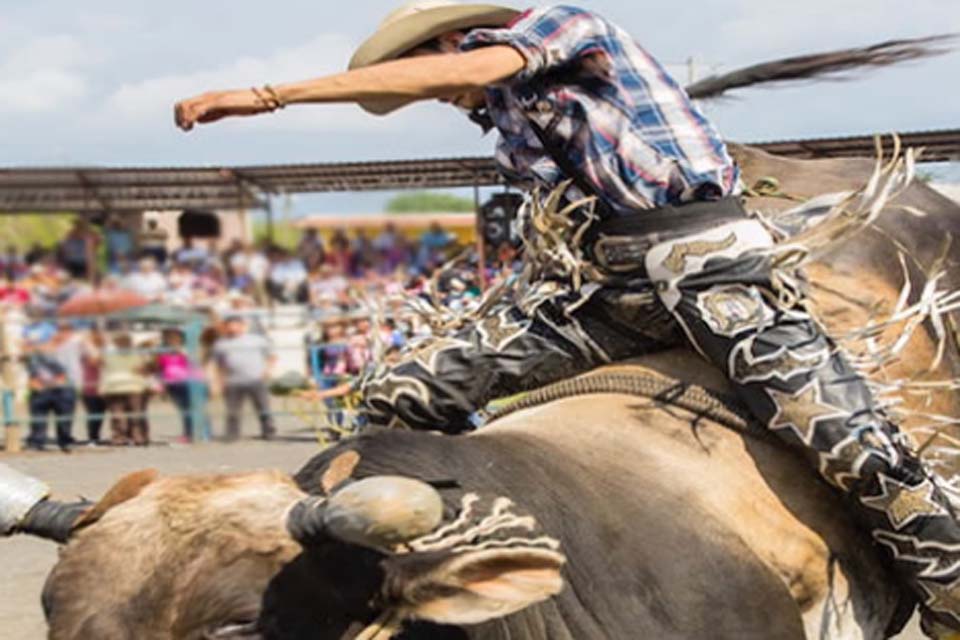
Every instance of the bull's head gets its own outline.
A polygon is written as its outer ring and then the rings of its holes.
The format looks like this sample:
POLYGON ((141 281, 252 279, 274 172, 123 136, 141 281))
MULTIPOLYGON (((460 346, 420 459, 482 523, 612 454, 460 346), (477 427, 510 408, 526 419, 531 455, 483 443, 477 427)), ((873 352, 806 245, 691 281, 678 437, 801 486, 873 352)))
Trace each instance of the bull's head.
MULTIPOLYGON (((408 620, 457 625, 477 623, 513 613, 560 591, 562 556, 549 544, 516 545, 461 536, 458 544, 445 544, 463 534, 463 525, 479 530, 469 518, 443 524, 444 508, 437 491, 423 482, 400 477, 376 477, 349 483, 325 498, 307 495, 287 476, 276 471, 214 476, 158 477, 154 471, 127 475, 97 503, 58 503, 47 499, 43 485, 0 465, 0 534, 27 533, 66 543, 44 589, 43 600, 52 639, 104 638, 185 639, 224 638, 388 638, 408 620)), ((479 525, 496 528, 525 522, 499 505, 479 525)))

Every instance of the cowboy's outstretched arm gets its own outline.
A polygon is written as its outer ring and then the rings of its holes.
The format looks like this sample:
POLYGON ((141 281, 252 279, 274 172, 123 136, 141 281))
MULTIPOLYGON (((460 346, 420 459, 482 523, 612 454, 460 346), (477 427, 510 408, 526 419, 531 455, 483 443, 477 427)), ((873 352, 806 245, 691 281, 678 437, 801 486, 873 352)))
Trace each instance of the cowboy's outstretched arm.
POLYGON ((197 123, 211 122, 233 115, 250 115, 271 111, 276 107, 270 100, 278 100, 282 104, 351 102, 380 98, 428 99, 454 96, 464 91, 483 87, 511 77, 524 68, 525 60, 517 50, 507 45, 486 47, 463 53, 428 55, 405 58, 305 81, 273 86, 274 95, 248 89, 205 93, 176 104, 175 115, 177 125, 187 131, 197 123))

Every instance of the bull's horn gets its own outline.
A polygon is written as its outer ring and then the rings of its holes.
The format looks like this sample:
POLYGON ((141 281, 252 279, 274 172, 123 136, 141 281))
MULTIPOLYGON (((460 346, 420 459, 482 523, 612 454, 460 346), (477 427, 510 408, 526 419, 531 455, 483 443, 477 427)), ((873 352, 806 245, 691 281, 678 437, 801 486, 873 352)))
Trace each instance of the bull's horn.
POLYGON ((4 464, 0 464, 0 536, 8 536, 14 533, 24 533, 36 535, 63 543, 67 540, 73 524, 82 512, 90 506, 86 502, 66 504, 48 500, 49 489, 43 482, 20 472, 4 464))
POLYGON ((419 480, 395 476, 376 476, 352 483, 328 498, 313 496, 298 502, 290 512, 287 525, 292 537, 306 545, 328 537, 351 544, 380 549, 387 548, 418 538, 435 530, 443 520, 443 504, 439 493, 431 486, 419 480))
POLYGON ((78 519, 94 505, 88 501, 81 501, 69 503, 65 503, 49 500, 43 500, 32 508, 24 517, 21 523, 17 526, 16 530, 23 533, 37 536, 63 544, 67 542, 78 519))

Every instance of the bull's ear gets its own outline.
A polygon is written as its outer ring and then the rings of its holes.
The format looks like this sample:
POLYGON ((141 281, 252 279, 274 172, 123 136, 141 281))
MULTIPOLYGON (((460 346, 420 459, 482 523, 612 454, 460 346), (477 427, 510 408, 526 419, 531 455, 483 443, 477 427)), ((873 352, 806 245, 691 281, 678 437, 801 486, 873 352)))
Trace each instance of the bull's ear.
POLYGON ((413 561, 393 584, 400 586, 402 606, 410 617, 443 624, 474 624, 509 615, 547 599, 561 591, 563 584, 561 569, 565 561, 564 555, 550 550, 526 547, 521 549, 496 549, 472 551, 443 559, 432 566, 430 562, 413 561))
POLYGON ((148 485, 154 481, 160 475, 156 469, 146 469, 131 473, 123 477, 110 488, 102 498, 79 518, 74 525, 75 530, 92 524, 101 519, 108 510, 117 505, 137 497, 144 489, 148 485))

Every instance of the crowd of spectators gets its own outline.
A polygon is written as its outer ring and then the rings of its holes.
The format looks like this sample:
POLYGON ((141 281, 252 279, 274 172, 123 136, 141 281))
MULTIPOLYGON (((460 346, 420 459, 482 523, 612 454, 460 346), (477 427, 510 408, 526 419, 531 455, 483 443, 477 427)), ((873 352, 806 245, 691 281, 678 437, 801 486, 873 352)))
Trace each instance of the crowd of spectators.
POLYGON ((174 250, 168 251, 168 235, 152 220, 136 235, 120 224, 120 219, 112 217, 99 230, 79 220, 55 248, 34 247, 22 252, 10 244, 0 256, 0 304, 24 306, 35 315, 50 315, 66 299, 95 280, 101 288, 130 290, 149 300, 183 306, 215 306, 240 297, 258 306, 274 303, 300 304, 323 310, 342 309, 355 304, 355 291, 364 289, 390 295, 420 288, 431 273, 459 250, 454 237, 435 223, 415 241, 410 241, 390 223, 372 239, 362 228, 349 238, 345 231, 336 231, 326 243, 315 230, 306 230, 296 247, 286 247, 266 242, 247 244, 237 239, 222 249, 216 239, 183 238, 174 250), (97 265, 94 275, 91 265, 97 265))
MULTIPOLYGON (((206 422, 206 403, 213 390, 223 394, 227 408, 225 435, 229 440, 239 436, 239 404, 250 397, 260 419, 263 438, 275 434, 265 383, 275 361, 261 327, 229 321, 240 311, 274 305, 296 305, 309 310, 311 329, 305 333, 306 366, 317 389, 335 389, 362 372, 370 360, 375 339, 392 353, 429 328, 415 316, 400 312, 399 301, 420 295, 457 310, 476 304, 481 294, 475 263, 437 273, 437 268, 463 252, 453 236, 435 224, 413 242, 388 223, 378 234, 336 232, 325 242, 317 231, 306 230, 295 247, 284 247, 264 242, 250 245, 236 240, 221 249, 214 239, 183 238, 171 252, 169 235, 152 220, 134 234, 113 216, 98 228, 79 220, 55 248, 34 246, 23 252, 10 245, 0 255, 0 309, 18 308, 31 317, 49 319, 26 332, 23 364, 29 380, 30 448, 46 447, 48 420, 52 416, 58 447, 68 451, 73 444, 72 425, 79 405, 84 408, 88 442, 143 446, 149 442, 148 402, 159 394, 166 395, 182 416, 184 442, 194 438, 198 419, 206 422), (182 330, 167 327, 153 343, 136 342, 122 325, 106 328, 102 322, 80 326, 68 319, 51 320, 65 300, 92 288, 133 292, 145 300, 167 306, 201 309, 218 318, 219 340, 210 340, 202 363, 186 352, 182 330), (378 337, 371 322, 373 301, 381 312, 378 337), (109 424, 109 439, 100 437, 103 424, 109 424)), ((510 269, 514 257, 510 252, 498 256, 510 269)))

